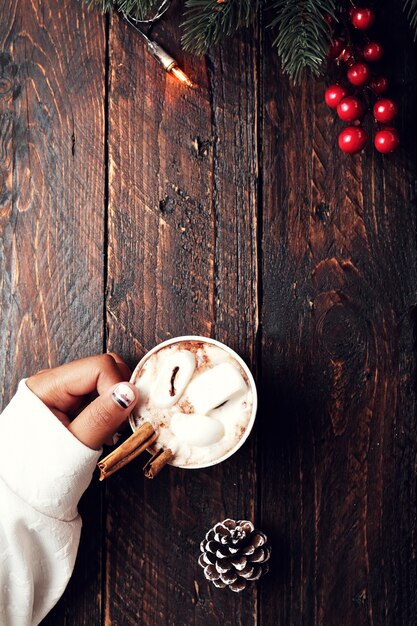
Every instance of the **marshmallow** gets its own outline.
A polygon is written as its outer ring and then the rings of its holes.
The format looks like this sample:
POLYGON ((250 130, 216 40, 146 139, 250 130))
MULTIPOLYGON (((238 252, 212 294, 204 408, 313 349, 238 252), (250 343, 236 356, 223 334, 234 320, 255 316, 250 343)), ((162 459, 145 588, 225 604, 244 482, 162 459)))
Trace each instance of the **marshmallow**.
POLYGON ((180 351, 176 350, 165 359, 158 373, 150 393, 150 399, 154 406, 160 408, 166 408, 171 407, 178 402, 192 377, 196 366, 196 362, 194 354, 189 351, 185 350, 180 351))
POLYGON ((221 422, 205 415, 177 413, 172 416, 170 427, 171 430, 180 441, 191 446, 196 446, 200 447, 212 445, 221 439, 224 434, 224 428, 221 422))
POLYGON ((187 391, 187 399, 194 408, 196 412, 204 415, 229 400, 247 391, 247 386, 243 377, 237 368, 229 362, 223 362, 195 377, 188 386, 187 391))

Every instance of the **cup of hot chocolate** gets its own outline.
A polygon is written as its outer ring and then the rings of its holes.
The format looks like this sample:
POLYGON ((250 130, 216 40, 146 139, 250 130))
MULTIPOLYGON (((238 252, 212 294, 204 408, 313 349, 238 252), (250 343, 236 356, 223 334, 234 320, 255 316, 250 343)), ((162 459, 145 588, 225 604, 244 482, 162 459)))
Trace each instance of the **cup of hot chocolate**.
POLYGON ((248 367, 236 352, 221 342, 201 336, 184 336, 168 340, 151 349, 136 366, 130 381, 139 389, 139 400, 130 418, 131 427, 134 432, 150 423, 156 435, 147 450, 157 455, 166 450, 170 451, 169 464, 180 468, 195 469, 211 466, 224 461, 240 448, 249 435, 255 419, 257 407, 257 394, 254 379, 248 367))

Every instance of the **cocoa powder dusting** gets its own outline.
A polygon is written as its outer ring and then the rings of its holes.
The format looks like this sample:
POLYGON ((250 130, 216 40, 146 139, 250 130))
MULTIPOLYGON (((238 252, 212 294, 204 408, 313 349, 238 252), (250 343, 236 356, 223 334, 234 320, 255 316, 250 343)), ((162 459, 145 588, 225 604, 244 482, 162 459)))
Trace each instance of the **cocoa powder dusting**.
POLYGON ((195 354, 199 349, 203 349, 204 347, 204 343, 199 341, 196 341, 190 340, 188 341, 183 341, 176 343, 171 346, 172 347, 179 345, 181 346, 181 349, 184 349, 189 351, 195 354))
POLYGON ((181 401, 183 402, 178 403, 178 407, 182 413, 186 414, 190 414, 194 413, 194 408, 192 404, 187 400, 181 401))

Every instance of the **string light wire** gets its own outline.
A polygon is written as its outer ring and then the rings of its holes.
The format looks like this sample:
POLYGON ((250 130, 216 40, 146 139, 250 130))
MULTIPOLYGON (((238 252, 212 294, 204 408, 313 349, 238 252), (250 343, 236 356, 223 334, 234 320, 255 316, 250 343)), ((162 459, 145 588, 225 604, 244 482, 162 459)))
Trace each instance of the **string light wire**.
POLYGON ((164 50, 164 48, 151 39, 149 35, 150 31, 156 22, 161 19, 163 15, 167 12, 171 4, 171 0, 164 0, 157 9, 156 13, 153 17, 146 20, 138 20, 129 16, 123 11, 121 13, 126 22, 143 38, 147 45, 148 50, 152 56, 156 59, 166 72, 172 74, 180 82, 190 87, 194 87, 193 83, 185 73, 179 68, 176 60, 164 50), (147 35, 138 24, 149 26, 147 35))

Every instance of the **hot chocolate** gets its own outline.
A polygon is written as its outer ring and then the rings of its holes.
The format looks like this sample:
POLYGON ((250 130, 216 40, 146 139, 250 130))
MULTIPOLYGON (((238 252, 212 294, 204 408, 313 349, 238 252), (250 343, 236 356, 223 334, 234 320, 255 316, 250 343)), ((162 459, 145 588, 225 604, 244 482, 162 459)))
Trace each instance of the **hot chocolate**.
POLYGON ((249 433, 256 409, 256 391, 252 376, 243 361, 229 349, 214 340, 198 338, 179 338, 154 350, 140 363, 131 380, 139 389, 139 399, 131 419, 132 428, 136 429, 145 422, 150 422, 157 433, 157 438, 152 451, 169 448, 173 452, 172 465, 190 468, 207 466, 219 462, 236 450, 249 433))

